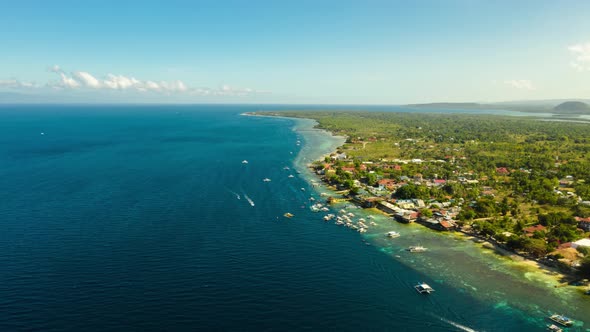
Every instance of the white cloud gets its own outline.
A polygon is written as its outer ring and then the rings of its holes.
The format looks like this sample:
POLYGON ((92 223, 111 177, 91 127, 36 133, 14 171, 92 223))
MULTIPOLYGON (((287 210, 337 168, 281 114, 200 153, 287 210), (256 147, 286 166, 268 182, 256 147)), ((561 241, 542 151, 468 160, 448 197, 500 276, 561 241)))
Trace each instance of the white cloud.
POLYGON ((517 89, 526 90, 535 90, 535 87, 531 81, 529 80, 522 79, 516 80, 512 79, 514 80, 508 80, 504 81, 504 84, 517 89))
POLYGON ((573 68, 579 71, 586 71, 590 70, 590 43, 579 43, 581 44, 576 44, 568 47, 568 49, 573 56, 574 56, 574 60, 570 64, 573 68))
POLYGON ((15 79, 10 79, 8 80, 0 80, 0 87, 3 88, 12 88, 10 89, 19 88, 36 88, 37 86, 35 83, 31 82, 20 81, 15 79))
MULTIPOLYGON (((106 90, 133 91, 141 93, 182 94, 197 96, 244 96, 248 95, 269 92, 245 88, 235 88, 228 85, 223 85, 218 89, 205 88, 205 87, 194 88, 190 87, 182 81, 178 80, 168 81, 140 80, 136 78, 122 75, 108 74, 102 78, 95 76, 88 72, 84 71, 75 71, 67 74, 60 66, 56 65, 47 68, 47 70, 59 76, 59 80, 48 82, 45 87, 64 90, 79 90, 83 89, 98 90, 106 90)), ((19 81, 15 79, 0 81, 0 88, 7 88, 14 89, 30 87, 40 88, 40 86, 33 83, 19 81)))
POLYGON ((86 72, 82 72, 78 71, 73 73, 73 76, 76 80, 78 82, 82 85, 88 87, 97 89, 103 87, 103 85, 101 81, 100 81, 90 74, 86 72))
POLYGON ((60 80, 59 84, 54 87, 63 88, 78 88, 80 85, 80 83, 71 77, 70 77, 66 75, 62 72, 57 72, 60 76, 60 80))

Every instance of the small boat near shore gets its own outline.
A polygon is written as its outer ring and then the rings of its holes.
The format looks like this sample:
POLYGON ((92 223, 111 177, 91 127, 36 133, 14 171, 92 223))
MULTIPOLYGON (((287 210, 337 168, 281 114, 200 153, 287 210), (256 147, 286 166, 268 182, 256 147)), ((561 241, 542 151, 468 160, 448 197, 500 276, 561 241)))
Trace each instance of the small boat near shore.
POLYGON ((419 293, 424 294, 430 294, 435 291, 432 287, 425 283, 421 282, 414 286, 414 287, 419 293))
POLYGON ((284 214, 284 217, 288 218, 292 218, 294 215, 288 212, 284 214))
POLYGON ((387 237, 392 238, 396 238, 401 236, 402 235, 398 232, 395 231, 391 231, 387 233, 387 237))
POLYGON ((554 324, 549 324, 551 325, 547 325, 547 329, 550 331, 557 332, 562 332, 563 330, 559 327, 554 324))
POLYGON ((565 316, 556 314, 554 314, 550 316, 549 319, 563 326, 568 327, 569 327, 573 325, 573 320, 565 316))
POLYGON ((271 182, 271 179, 267 178, 265 178, 264 177, 263 182, 271 182))
POLYGON ((411 246, 406 249, 410 252, 414 253, 418 253, 427 251, 427 248, 426 248, 422 246, 411 246))

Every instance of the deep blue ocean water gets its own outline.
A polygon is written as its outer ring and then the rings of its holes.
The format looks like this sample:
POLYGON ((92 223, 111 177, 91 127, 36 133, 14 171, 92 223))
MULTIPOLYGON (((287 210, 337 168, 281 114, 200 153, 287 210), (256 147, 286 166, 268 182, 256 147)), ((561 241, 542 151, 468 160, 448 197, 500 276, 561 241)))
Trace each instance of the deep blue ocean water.
POLYGON ((173 331, 335 330, 346 331, 455 331, 459 330, 514 331, 538 330, 543 326, 527 319, 526 313, 503 309, 444 283, 437 283, 437 278, 398 262, 354 233, 321 221, 308 208, 313 190, 302 174, 296 174, 294 162, 302 147, 311 144, 304 134, 293 130, 295 120, 240 116, 243 112, 259 110, 254 106, 53 106, 0 106, 0 317, 0 331, 32 330, 39 331, 173 331), (420 279, 437 285, 436 296, 420 296, 411 286, 420 279), (295 215, 291 220, 282 216, 287 211, 295 215))

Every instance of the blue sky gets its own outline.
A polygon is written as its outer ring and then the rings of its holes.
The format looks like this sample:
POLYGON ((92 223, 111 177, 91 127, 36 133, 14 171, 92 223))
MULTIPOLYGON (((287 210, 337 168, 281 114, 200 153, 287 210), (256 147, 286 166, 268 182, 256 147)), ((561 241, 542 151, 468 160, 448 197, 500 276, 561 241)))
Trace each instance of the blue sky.
POLYGON ((47 98, 53 101, 198 102, 385 104, 443 101, 494 101, 563 98, 590 98, 590 1, 451 1, 320 1, 94 1, 4 1, 0 15, 0 97, 17 95, 21 99, 47 98))

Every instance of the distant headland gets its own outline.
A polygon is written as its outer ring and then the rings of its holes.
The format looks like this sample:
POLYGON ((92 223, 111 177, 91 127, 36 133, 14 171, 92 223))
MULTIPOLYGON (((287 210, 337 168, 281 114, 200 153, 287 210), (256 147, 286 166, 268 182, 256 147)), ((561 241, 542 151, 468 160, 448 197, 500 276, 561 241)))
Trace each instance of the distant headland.
POLYGON ((417 104, 408 104, 403 106, 410 108, 425 109, 452 109, 459 110, 498 109, 524 112, 547 113, 551 113, 559 115, 579 115, 590 114, 590 105, 584 101, 574 100, 545 100, 543 101, 521 101, 509 102, 487 103, 465 102, 441 102, 417 104))

